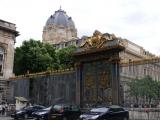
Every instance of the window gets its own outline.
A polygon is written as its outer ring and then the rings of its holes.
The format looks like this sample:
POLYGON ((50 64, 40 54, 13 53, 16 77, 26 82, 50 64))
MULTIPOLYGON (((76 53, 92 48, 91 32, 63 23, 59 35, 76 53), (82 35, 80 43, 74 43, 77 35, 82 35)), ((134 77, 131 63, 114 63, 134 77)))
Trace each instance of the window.
POLYGON ((132 69, 132 65, 131 64, 132 60, 130 58, 129 60, 129 72, 131 75, 132 69))
POLYGON ((80 110, 78 106, 74 105, 71 106, 72 111, 79 111, 80 110))
POLYGON ((144 69, 144 75, 146 75, 146 69, 144 69))
POLYGON ((4 61, 4 50, 1 46, 0 49, 0 73, 3 73, 3 69, 4 61))
POLYGON ((3 54, 0 54, 0 61, 3 61, 3 54))

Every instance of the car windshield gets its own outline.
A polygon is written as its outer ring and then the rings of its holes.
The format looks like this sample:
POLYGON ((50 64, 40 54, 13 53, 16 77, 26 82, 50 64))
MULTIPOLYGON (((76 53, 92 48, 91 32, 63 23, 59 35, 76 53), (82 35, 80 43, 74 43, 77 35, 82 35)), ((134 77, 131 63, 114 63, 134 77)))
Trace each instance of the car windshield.
POLYGON ((25 107, 24 110, 29 110, 33 109, 33 106, 28 106, 30 107, 25 107))
POLYGON ((51 109, 51 105, 50 107, 43 109, 44 110, 49 111, 51 109))
POLYGON ((61 110, 63 107, 63 105, 54 105, 52 108, 55 110, 61 110))
POLYGON ((89 111, 91 112, 98 112, 103 113, 108 111, 110 109, 106 108, 94 108, 89 111))

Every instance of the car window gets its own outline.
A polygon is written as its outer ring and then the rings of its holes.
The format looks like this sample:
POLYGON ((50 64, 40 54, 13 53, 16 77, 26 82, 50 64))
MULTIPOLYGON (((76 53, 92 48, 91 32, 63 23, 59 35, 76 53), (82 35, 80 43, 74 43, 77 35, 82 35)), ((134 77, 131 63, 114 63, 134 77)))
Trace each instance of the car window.
POLYGON ((118 111, 124 111, 124 109, 122 108, 118 108, 118 111))
POLYGON ((75 105, 71 105, 71 110, 74 111, 79 111, 79 107, 75 105))
POLYGON ((44 109, 46 107, 41 106, 37 106, 37 109, 44 109))
POLYGON ((89 111, 94 112, 98 112, 103 113, 108 111, 110 109, 106 108, 94 108, 89 111))
POLYGON ((32 107, 28 107, 24 109, 29 110, 33 109, 33 107, 32 107))
POLYGON ((71 110, 71 106, 69 105, 64 105, 64 110, 71 110))
POLYGON ((36 106, 37 109, 43 109, 47 107, 41 106, 36 106))
POLYGON ((110 110, 108 111, 113 112, 117 112, 124 111, 124 109, 122 108, 110 108, 110 110))
POLYGON ((55 105, 52 107, 53 110, 57 110, 58 111, 62 109, 64 107, 61 105, 55 105))

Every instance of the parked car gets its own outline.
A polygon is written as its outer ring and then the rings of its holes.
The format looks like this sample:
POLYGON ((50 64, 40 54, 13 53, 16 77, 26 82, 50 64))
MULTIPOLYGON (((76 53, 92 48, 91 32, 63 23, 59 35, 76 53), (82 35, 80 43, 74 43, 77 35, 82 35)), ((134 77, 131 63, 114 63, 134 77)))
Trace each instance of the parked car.
POLYGON ((31 118, 32 118, 32 113, 41 109, 42 109, 46 108, 44 106, 36 105, 35 106, 31 106, 23 108, 20 110, 16 111, 16 112, 11 114, 11 117, 15 119, 24 118, 24 119, 31 118))
POLYGON ((47 107, 49 108, 42 109, 32 113, 32 115, 35 119, 36 117, 36 120, 48 120, 48 114, 51 108, 52 107, 47 107))
POLYGON ((49 120, 74 120, 78 119, 81 113, 79 106, 71 104, 56 104, 52 106, 49 113, 49 120))
POLYGON ((113 105, 112 106, 106 107, 100 107, 92 108, 89 112, 83 113, 85 114, 80 115, 80 120, 129 120, 129 112, 123 108, 119 106, 113 105))

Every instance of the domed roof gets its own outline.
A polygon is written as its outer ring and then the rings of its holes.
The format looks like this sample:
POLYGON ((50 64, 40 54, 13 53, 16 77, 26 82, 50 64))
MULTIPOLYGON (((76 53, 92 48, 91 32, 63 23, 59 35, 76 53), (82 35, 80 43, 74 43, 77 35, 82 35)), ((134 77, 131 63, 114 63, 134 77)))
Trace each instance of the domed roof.
POLYGON ((67 15, 66 12, 60 9, 57 11, 55 11, 55 13, 49 17, 46 23, 46 26, 54 24, 55 25, 63 25, 65 27, 70 27, 75 28, 74 21, 73 23, 72 18, 67 15))

